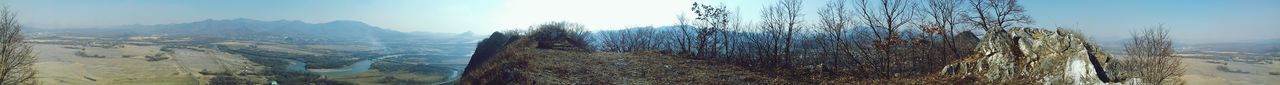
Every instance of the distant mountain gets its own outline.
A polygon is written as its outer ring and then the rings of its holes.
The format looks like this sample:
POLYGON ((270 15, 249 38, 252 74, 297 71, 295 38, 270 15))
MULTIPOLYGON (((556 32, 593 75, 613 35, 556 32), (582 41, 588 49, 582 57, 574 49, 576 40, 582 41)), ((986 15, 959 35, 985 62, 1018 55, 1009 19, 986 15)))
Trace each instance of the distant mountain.
POLYGON ((1264 40, 1263 43, 1278 44, 1280 44, 1280 38, 1276 38, 1278 39, 1274 39, 1264 40))
POLYGON ((413 36, 413 39, 420 40, 427 40, 432 41, 429 43, 477 43, 481 40, 489 36, 485 35, 477 35, 472 31, 463 32, 459 33, 443 32, 432 32, 416 31, 414 32, 407 32, 406 34, 413 36))
POLYGON ((456 36, 463 37, 470 37, 474 35, 473 31, 468 31, 461 33, 458 35, 456 36))
POLYGON ((1238 52, 1265 54, 1268 53, 1280 53, 1280 43, 1274 42, 1246 42, 1244 43, 1212 43, 1196 44, 1189 45, 1187 46, 1198 50, 1223 51, 1238 52))
POLYGON ((185 23, 164 24, 152 25, 135 25, 101 28, 68 29, 54 30, 42 30, 39 32, 64 33, 78 35, 110 37, 151 36, 184 37, 191 37, 214 38, 237 39, 272 40, 303 41, 337 41, 360 40, 376 40, 380 38, 401 37, 409 36, 408 34, 396 31, 381 28, 369 25, 359 21, 341 20, 323 23, 309 23, 293 20, 266 21, 250 19, 240 18, 238 19, 225 19, 219 20, 211 19, 200 21, 185 23))

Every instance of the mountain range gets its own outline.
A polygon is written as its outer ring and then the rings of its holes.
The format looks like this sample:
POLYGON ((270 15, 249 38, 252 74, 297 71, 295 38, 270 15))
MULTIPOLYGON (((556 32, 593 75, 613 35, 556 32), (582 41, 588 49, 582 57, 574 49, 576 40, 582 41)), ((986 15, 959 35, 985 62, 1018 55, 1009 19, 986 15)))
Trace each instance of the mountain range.
POLYGON ((133 25, 97 28, 48 29, 35 29, 27 31, 29 32, 36 32, 60 34, 78 36, 88 36, 116 38, 140 36, 189 37, 213 38, 232 39, 269 40, 334 41, 365 40, 376 40, 382 38, 394 38, 411 36, 410 34, 369 25, 363 22, 347 20, 340 20, 323 23, 309 23, 293 20, 266 21, 242 18, 236 19, 210 19, 199 21, 184 23, 161 24, 151 25, 133 25))

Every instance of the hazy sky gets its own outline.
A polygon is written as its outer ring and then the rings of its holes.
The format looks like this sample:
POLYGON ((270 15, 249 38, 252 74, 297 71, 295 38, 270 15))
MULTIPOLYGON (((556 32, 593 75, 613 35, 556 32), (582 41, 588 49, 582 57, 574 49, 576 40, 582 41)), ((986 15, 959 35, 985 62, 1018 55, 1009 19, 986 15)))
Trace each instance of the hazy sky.
POLYGON ((1171 36, 1177 41, 1188 43, 1233 42, 1251 42, 1268 39, 1280 39, 1280 0, 1027 0, 1022 2, 1028 11, 1027 13, 1037 21, 1035 24, 1040 27, 1064 27, 1080 29, 1093 38, 1110 39, 1116 39, 1127 38, 1132 31, 1161 24, 1171 29, 1171 36))
MULTIPOLYGON (((469 31, 490 32, 497 30, 522 28, 550 21, 565 21, 581 23, 590 29, 598 30, 642 26, 660 26, 676 24, 676 16, 688 13, 691 2, 724 4, 741 14, 743 19, 757 19, 763 6, 777 1, 771 0, 631 0, 12 0, 3 2, 19 12, 20 21, 27 26, 41 28, 80 28, 140 24, 144 25, 189 22, 212 19, 246 18, 264 20, 300 20, 311 23, 320 23, 338 20, 354 20, 385 28, 402 31, 459 32, 469 31)), ((1121 39, 1128 36, 1129 32, 1162 23, 1169 28, 1177 41, 1193 43, 1248 41, 1280 38, 1280 0, 1025 0, 1020 2, 1036 22, 1029 26, 1049 28, 1060 27, 1079 29, 1092 37, 1107 40, 1121 39)), ((804 0, 807 22, 815 21, 817 8, 825 4, 826 0, 804 0)))

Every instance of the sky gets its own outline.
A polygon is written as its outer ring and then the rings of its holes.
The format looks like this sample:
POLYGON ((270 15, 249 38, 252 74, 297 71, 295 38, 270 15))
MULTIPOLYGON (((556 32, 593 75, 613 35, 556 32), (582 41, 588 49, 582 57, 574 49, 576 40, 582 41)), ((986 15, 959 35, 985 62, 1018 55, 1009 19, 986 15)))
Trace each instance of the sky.
MULTIPOLYGON (((310 23, 321 23, 339 20, 354 20, 389 29, 408 32, 432 32, 457 33, 469 31, 484 32, 512 29, 522 29, 534 25, 555 21, 577 22, 592 30, 605 30, 647 26, 664 26, 677 24, 677 16, 691 16, 689 8, 693 2, 708 4, 725 5, 749 23, 754 23, 764 6, 777 2, 773 0, 8 0, 2 2, 18 12, 19 22, 29 27, 40 28, 87 28, 138 24, 143 25, 191 22, 209 19, 224 19, 245 18, 263 20, 298 20, 310 23)), ((1189 43, 1243 42, 1271 39, 1280 39, 1280 0, 1023 0, 1017 3, 1022 4, 1035 22, 1025 26, 1045 28, 1066 28, 1080 30, 1098 40, 1119 40, 1128 37, 1130 32, 1161 24, 1170 29, 1175 41, 1189 43)), ((825 5, 826 0, 803 0, 806 22, 815 22, 817 9, 825 5)))
POLYGON ((1131 32, 1141 29, 1163 24, 1163 26, 1170 29, 1170 35, 1176 41, 1188 44, 1203 43, 1244 42, 1255 42, 1270 39, 1280 39, 1280 0, 1026 0, 1021 2, 1027 11, 1027 15, 1035 19, 1035 25, 1041 27, 1061 27, 1078 29, 1094 38, 1113 40, 1127 38, 1131 32))

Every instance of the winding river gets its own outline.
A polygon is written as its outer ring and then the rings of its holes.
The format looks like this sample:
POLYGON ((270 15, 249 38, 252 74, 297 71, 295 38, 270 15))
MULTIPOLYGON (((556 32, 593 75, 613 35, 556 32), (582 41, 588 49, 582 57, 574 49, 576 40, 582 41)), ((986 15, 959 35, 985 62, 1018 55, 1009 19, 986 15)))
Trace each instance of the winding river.
POLYGON ((414 54, 397 54, 395 55, 390 55, 378 57, 374 59, 367 59, 356 62, 346 66, 342 68, 335 69, 313 70, 309 70, 305 68, 306 63, 301 62, 296 60, 288 59, 279 59, 288 62, 286 69, 290 71, 297 71, 310 72, 322 75, 329 76, 338 76, 356 74, 367 72, 373 63, 377 61, 382 59, 389 58, 398 57, 406 55, 416 55, 414 54))

